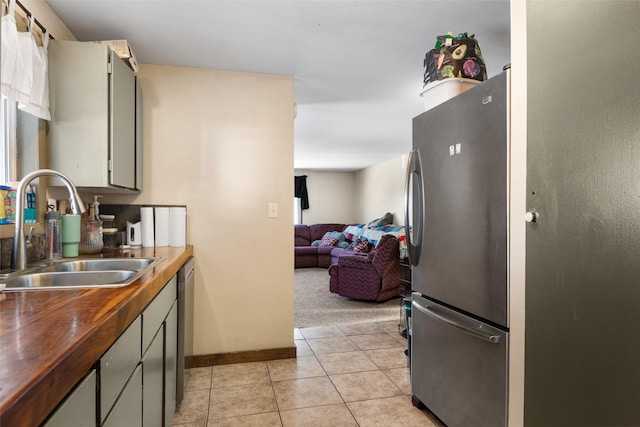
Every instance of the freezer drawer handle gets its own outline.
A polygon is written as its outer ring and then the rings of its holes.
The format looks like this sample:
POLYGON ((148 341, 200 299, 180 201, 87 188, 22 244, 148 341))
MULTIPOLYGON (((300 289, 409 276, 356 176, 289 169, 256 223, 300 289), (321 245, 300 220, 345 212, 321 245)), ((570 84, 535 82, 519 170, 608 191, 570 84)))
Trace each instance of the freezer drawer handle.
POLYGON ((500 340, 500 335, 489 334, 463 324, 445 315, 437 313, 435 310, 430 307, 423 306, 417 302, 413 300, 413 307, 428 316, 434 319, 458 329, 475 337, 489 342, 494 344, 498 344, 500 340))

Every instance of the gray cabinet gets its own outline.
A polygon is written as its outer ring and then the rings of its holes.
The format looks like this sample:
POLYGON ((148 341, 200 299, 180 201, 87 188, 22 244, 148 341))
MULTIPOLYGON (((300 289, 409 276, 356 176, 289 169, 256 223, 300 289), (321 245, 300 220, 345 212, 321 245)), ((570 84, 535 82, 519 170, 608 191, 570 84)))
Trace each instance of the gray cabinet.
POLYGON ((77 187, 118 190, 137 190, 142 188, 141 157, 141 119, 142 93, 132 70, 107 46, 99 43, 52 40, 49 46, 49 65, 50 107, 52 118, 50 124, 50 154, 51 168, 66 174, 77 187))
POLYGON ((44 427, 87 427, 99 425, 105 427, 152 427, 171 426, 176 406, 177 332, 177 276, 174 276, 97 362, 98 371, 92 370, 61 403, 45 422, 44 427))
POLYGON ((101 426, 106 427, 142 427, 142 391, 143 387, 142 378, 142 366, 138 364, 131 377, 127 383, 108 417, 101 426))
POLYGON ((138 79, 136 77, 135 115, 136 113, 135 128, 136 141, 135 168, 136 173, 135 178, 135 189, 141 191, 143 188, 143 165, 142 161, 143 157, 143 99, 142 89, 138 79))
POLYGON ((176 409, 176 405, 177 353, 177 302, 174 303, 165 321, 165 410, 165 426, 171 426, 173 415, 176 409))
MULTIPOLYGON (((138 366, 141 358, 141 318, 139 315, 127 329, 101 358, 99 362, 100 374, 100 421, 104 423, 111 410, 115 410, 116 402, 122 400, 121 394, 138 366)), ((142 417, 140 417, 140 421, 137 425, 141 424, 142 417)), ((141 406, 141 397, 139 400, 139 406, 141 406)))
POLYGON ((142 360, 144 389, 143 394, 143 425, 150 427, 171 426, 176 404, 176 378, 177 344, 177 279, 175 275, 165 287, 144 310, 141 316, 142 320, 142 340, 143 356, 142 360))
POLYGON ((96 371, 92 370, 85 378, 80 381, 43 425, 43 427, 90 427, 96 425, 96 371))
POLYGON ((163 412, 164 390, 163 386, 164 372, 164 328, 160 328, 156 335, 152 341, 142 359, 144 389, 143 390, 143 426, 148 427, 157 427, 163 425, 163 412))
POLYGON ((162 325, 166 318, 174 302, 177 298, 177 278, 175 275, 149 304, 142 313, 142 344, 143 352, 145 352, 158 330, 162 325))

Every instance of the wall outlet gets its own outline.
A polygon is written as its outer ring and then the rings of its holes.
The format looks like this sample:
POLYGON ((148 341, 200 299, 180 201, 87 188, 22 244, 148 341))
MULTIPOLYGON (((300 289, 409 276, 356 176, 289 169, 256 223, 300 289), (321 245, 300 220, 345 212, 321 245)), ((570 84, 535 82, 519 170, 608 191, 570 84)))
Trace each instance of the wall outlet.
POLYGON ((278 217, 278 203, 269 203, 268 208, 268 217, 273 217, 271 218, 278 217))

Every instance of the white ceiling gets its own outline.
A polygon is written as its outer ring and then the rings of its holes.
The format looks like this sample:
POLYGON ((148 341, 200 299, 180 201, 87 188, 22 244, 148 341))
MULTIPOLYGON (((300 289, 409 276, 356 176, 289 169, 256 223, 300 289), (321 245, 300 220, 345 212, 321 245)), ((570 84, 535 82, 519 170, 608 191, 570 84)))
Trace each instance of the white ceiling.
POLYGON ((347 0, 256 0, 45 0, 79 40, 127 39, 140 63, 158 64, 294 76, 297 117, 295 121, 295 168, 310 170, 357 170, 407 153, 411 145, 411 119, 423 111, 423 104, 419 94, 422 90, 423 60, 426 52, 434 47, 436 36, 447 32, 476 34, 490 75, 496 75, 510 60, 509 0, 412 0, 359 1, 347 0))

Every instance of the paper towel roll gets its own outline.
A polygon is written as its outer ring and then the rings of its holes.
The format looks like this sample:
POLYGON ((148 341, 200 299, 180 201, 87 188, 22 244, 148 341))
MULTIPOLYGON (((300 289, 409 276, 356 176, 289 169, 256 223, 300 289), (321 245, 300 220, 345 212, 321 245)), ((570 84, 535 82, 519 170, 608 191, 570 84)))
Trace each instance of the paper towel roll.
POLYGON ((169 236, 170 224, 169 207, 155 207, 155 246, 160 247, 169 245, 169 236))
POLYGON ((172 207, 169 211, 170 220, 169 221, 170 225, 169 240, 169 246, 175 247, 186 246, 186 207, 172 207))
POLYGON ((153 207, 140 207, 141 229, 141 239, 143 247, 154 247, 154 226, 153 207))

